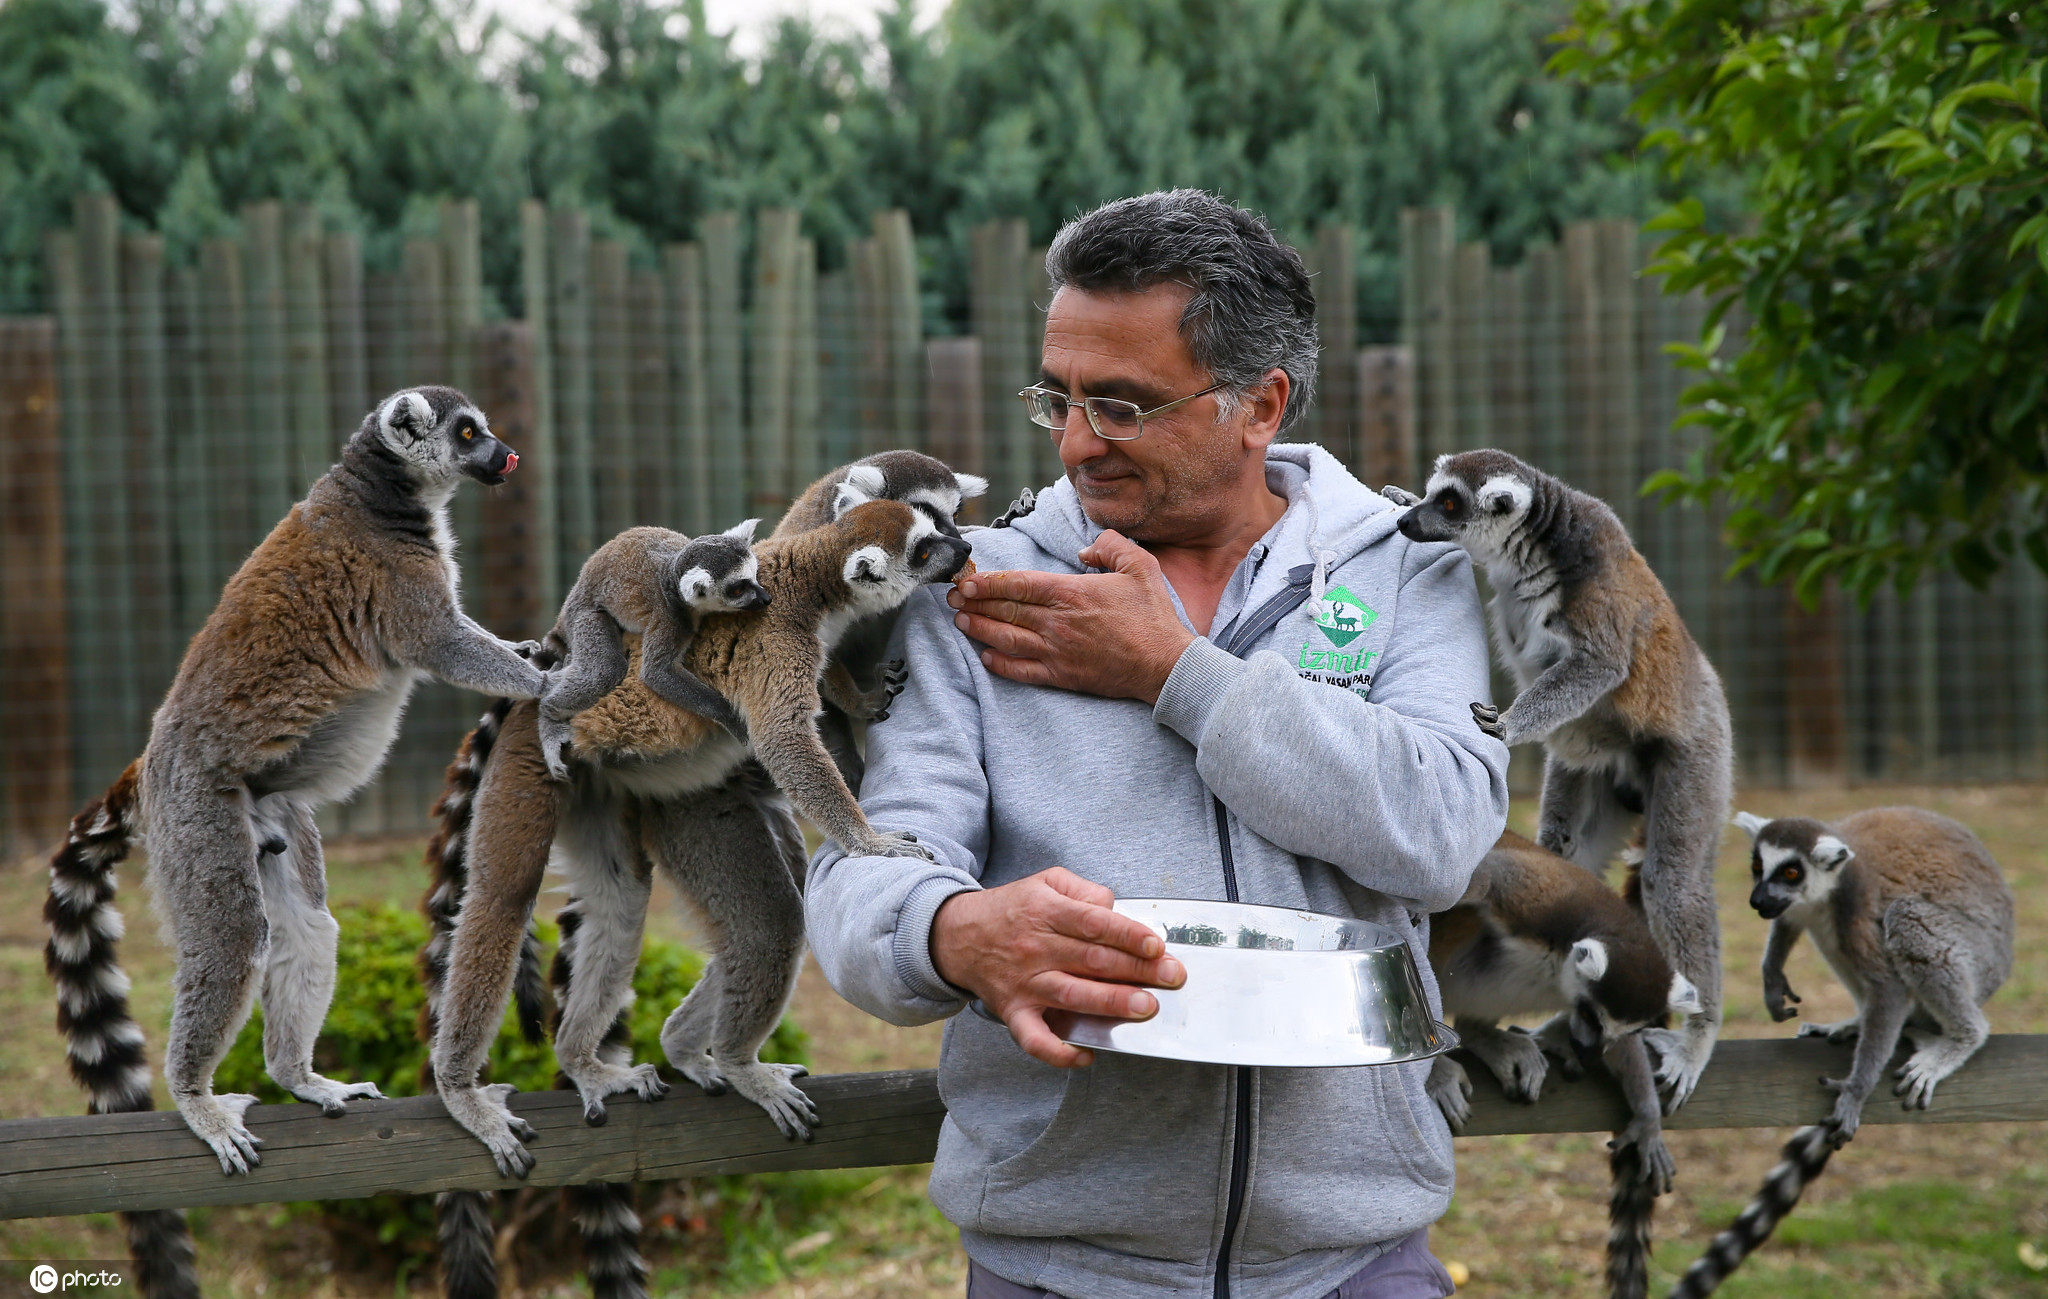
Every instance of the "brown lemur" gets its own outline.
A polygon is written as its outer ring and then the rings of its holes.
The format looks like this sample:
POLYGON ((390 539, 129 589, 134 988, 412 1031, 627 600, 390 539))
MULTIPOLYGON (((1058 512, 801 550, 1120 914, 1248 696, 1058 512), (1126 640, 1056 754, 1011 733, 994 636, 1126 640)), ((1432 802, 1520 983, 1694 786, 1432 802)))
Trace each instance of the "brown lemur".
POLYGON ((551 633, 551 642, 567 646, 567 666, 552 672, 548 690, 539 703, 541 744, 547 765, 555 779, 568 778, 563 749, 571 740, 571 718, 615 689, 625 679, 629 659, 623 636, 640 636, 640 681, 669 704, 720 723, 743 738, 739 715, 724 697, 693 675, 680 661, 694 639, 698 618, 721 612, 748 612, 766 607, 770 596, 757 580, 757 561, 750 546, 759 520, 750 519, 724 532, 695 538, 658 527, 633 527, 606 542, 585 562, 551 633))
POLYGON ((1938 1084, 1963 1066, 1985 1042, 1990 1028, 1981 1007, 2011 973, 2016 903, 1996 861, 1978 837, 1954 820, 1913 807, 1886 807, 1857 812, 1832 825, 1808 818, 1765 819, 1743 812, 1734 820, 1752 839, 1750 906, 1771 923, 1762 964, 1763 1002, 1775 1021, 1799 1015, 1783 964, 1802 934, 1810 933, 1819 952, 1854 999, 1858 1014, 1836 1024, 1802 1024, 1797 1036, 1856 1042, 1848 1078, 1822 1080, 1838 1096, 1830 1118, 1795 1132, 1757 1196, 1670 1291, 1674 1299, 1697 1299, 1710 1293, 1769 1237, 1837 1150, 1855 1136, 1867 1100, 1905 1035, 1916 1044, 1892 1088, 1907 1109, 1927 1109, 1938 1084))
POLYGON ((1483 569, 1495 592, 1489 607, 1497 652, 1515 677, 1520 692, 1505 713, 1474 703, 1475 720, 1512 746, 1541 741, 1546 755, 1537 841, 1597 873, 1620 851, 1640 816, 1642 903, 1657 944, 1699 992, 1701 1006, 1676 1029, 1645 1029, 1669 1113, 1689 1098, 1711 1054, 1721 1021, 1719 934, 1713 887, 1715 854, 1732 795, 1733 742, 1722 684, 1652 571, 1609 506, 1499 450, 1474 450, 1438 459, 1423 497, 1401 518, 1400 530, 1413 540, 1458 542, 1483 569))
POLYGON ((351 794, 374 775, 396 735, 407 699, 423 674, 494 695, 538 696, 547 682, 517 646, 493 636, 462 613, 445 504, 463 477, 502 483, 518 456, 492 435, 483 413, 458 391, 429 386, 395 393, 369 414, 333 466, 241 565, 184 655, 141 757, 78 815, 51 866, 48 955, 73 1074, 90 1092, 95 1113, 151 1108, 141 1032, 130 1017, 114 949, 122 924, 114 905, 115 869, 137 840, 147 847, 156 906, 176 946, 177 974, 165 1071, 180 1114, 230 1174, 257 1164, 259 1143, 240 1118, 253 1097, 212 1093, 212 1073, 259 995, 264 1006, 266 1071, 281 1088, 334 1114, 377 1088, 327 1079, 312 1071, 313 1045, 334 989, 337 925, 329 913, 316 809, 351 794))
MULTIPOLYGON (((653 1066, 625 1067, 602 1059, 598 1049, 613 1018, 628 1001, 652 864, 669 870, 711 923, 718 951, 697 990, 664 1029, 664 1053, 681 1073, 711 1090, 730 1087, 766 1109, 788 1135, 805 1135, 816 1114, 784 1066, 763 1064, 756 1054, 785 1006, 801 959, 802 913, 790 862, 777 853, 721 860, 691 842, 697 831, 677 816, 676 800, 724 785, 751 755, 803 814, 850 851, 866 855, 923 855, 913 838, 870 828, 813 724, 830 648, 857 618, 898 607, 920 584, 946 580, 967 561, 968 543, 942 532, 927 514, 897 501, 874 500, 852 506, 826 525, 756 545, 760 584, 772 595, 765 610, 705 617, 682 665, 733 703, 746 724, 746 746, 706 718, 674 708, 633 677, 574 720, 574 758, 567 786, 549 780, 537 733, 538 709, 516 704, 508 713, 474 800, 467 850, 468 875, 441 997, 433 1058, 437 1088, 453 1116, 489 1147, 503 1172, 520 1176, 533 1162, 500 1089, 474 1083, 506 1005, 543 870, 557 835, 585 921, 574 981, 556 1038, 557 1061, 584 1097, 588 1120, 602 1122, 604 1097, 629 1090, 651 1100, 666 1090, 653 1066), (699 860, 717 860, 724 870, 692 870, 699 860)), ((846 701, 871 713, 894 692, 886 688, 846 701)))
MULTIPOLYGON (((1603 1059, 1621 1084, 1633 1117, 1611 1144, 1613 1180, 1608 1275, 1614 1299, 1635 1299, 1646 1292, 1650 1221, 1654 1197, 1669 1190, 1675 1167, 1662 1135, 1659 1097, 1639 1030, 1663 1022, 1667 1012, 1690 1014, 1699 1008, 1698 992, 1684 975, 1674 971, 1654 940, 1637 901, 1635 871, 1621 896, 1590 872, 1510 831, 1481 860, 1460 903, 1431 919, 1429 959, 1459 1041, 1493 1073, 1510 1099, 1537 1101, 1549 1067, 1537 1036, 1497 1027, 1503 1017, 1556 1012, 1564 1020, 1575 1057, 1603 1059)), ((1462 1131, 1469 1114, 1471 1083, 1462 1065, 1445 1054, 1436 1058, 1426 1087, 1455 1131, 1462 1131)))
MULTIPOLYGON (((779 869, 800 889, 806 851, 789 804, 758 763, 749 759, 718 787, 663 799, 620 795, 604 781, 574 781, 560 789, 561 805, 523 757, 503 776, 483 814, 494 821, 509 807, 533 822, 515 845, 501 838, 491 850, 500 856, 524 848, 526 859, 505 865, 507 876, 544 867, 557 816, 602 828, 610 817, 615 832, 564 837, 599 849, 597 861, 563 856, 572 877, 569 907, 583 922, 581 893, 595 893, 588 946, 599 965, 634 959, 640 941, 639 918, 612 904, 620 879, 644 876, 656 863, 673 875, 729 877, 739 886, 779 869), (667 839, 688 852, 689 861, 649 863, 631 821, 652 806, 662 823, 686 830, 667 839)), ((468 884, 468 847, 480 806, 476 796, 508 719, 531 706, 500 699, 465 740, 436 811, 438 829, 427 859, 434 878, 424 903, 434 933, 420 957, 428 994, 422 1013, 423 1035, 432 1042, 453 926, 468 884)), ((810 486, 786 513, 774 536, 786 537, 832 522, 843 512, 870 499, 905 500, 948 536, 959 537, 952 511, 986 484, 919 452, 891 450, 836 469, 810 486)), ((645 1293, 646 1269, 638 1260, 631 1185, 593 1185, 580 1190, 576 1213, 586 1246, 591 1284, 599 1299, 636 1299, 645 1293)), ((871 616, 854 630, 868 635, 860 646, 841 639, 821 686, 853 703, 847 714, 828 705, 819 721, 830 745, 832 717, 880 719, 902 680, 899 664, 878 663, 888 624, 871 616), (856 683, 848 659, 872 671, 872 688, 856 683)), ((443 1245, 441 1262, 446 1293, 476 1299, 495 1293, 485 1192, 451 1192, 436 1201, 443 1245)), ((543 1018, 538 946, 529 935, 520 952, 515 989, 522 1027, 535 1037, 543 1018)), ((760 962, 772 972, 801 942, 799 910, 797 929, 773 935, 760 962)), ((759 912, 770 921, 788 917, 792 894, 768 880, 759 912)), ((859 781, 859 759, 849 725, 832 751, 851 784, 859 781)), ((631 678, 616 693, 628 706, 613 711, 612 721, 656 704, 631 678)), ((693 1015, 735 999, 712 984, 693 1007, 693 1015)), ((566 937, 555 973, 564 1008, 570 984, 566 937)), ((586 725, 584 743, 594 746, 625 740, 619 733, 591 734, 586 725)), ((591 771, 605 771, 606 750, 591 748, 591 771)), ((754 1012, 744 1003, 725 1018, 753 1023, 754 1012)), ((750 979, 748 984, 772 995, 776 981, 750 979)), ((645 738, 633 730, 634 754, 647 753, 645 738)), ((728 947, 718 963, 736 962, 744 954, 728 947)), ((770 995, 769 1029, 783 1005, 770 995)), ((616 1055, 615 1035, 598 1050, 616 1055)))

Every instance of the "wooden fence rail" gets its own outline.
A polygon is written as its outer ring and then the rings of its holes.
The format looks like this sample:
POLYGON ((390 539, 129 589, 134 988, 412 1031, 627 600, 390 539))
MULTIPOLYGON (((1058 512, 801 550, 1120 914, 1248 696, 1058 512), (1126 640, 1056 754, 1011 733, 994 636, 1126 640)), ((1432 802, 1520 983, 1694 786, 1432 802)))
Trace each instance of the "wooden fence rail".
MULTIPOLYGON (((943 1113, 934 1072, 828 1075, 804 1084, 824 1119, 810 1143, 787 1142, 757 1108, 733 1094, 711 1099, 686 1086, 656 1104, 614 1099, 605 1126, 588 1127, 572 1091, 515 1095, 512 1107, 537 1129, 537 1164, 525 1184, 499 1177, 483 1147, 448 1118, 436 1097, 352 1102, 348 1114, 331 1120, 304 1104, 253 1107, 246 1121, 264 1141, 262 1164, 248 1176, 226 1177, 174 1112, 0 1121, 0 1219, 115 1211, 611 1181, 662 1180, 705 1175, 922 1163, 932 1158, 943 1113)), ((1665 1122, 1672 1129, 1786 1126, 1817 1121, 1830 1111, 1834 1097, 1816 1079, 1848 1072, 1850 1048, 1815 1039, 1724 1040, 1689 1103, 1665 1122)), ((1931 1110, 1906 1111, 1880 1092, 1865 1109, 1866 1124, 2048 1121, 2048 1036, 1994 1035, 1963 1071, 1942 1083, 1931 1110)), ((1626 1123, 1625 1105, 1612 1081, 1597 1073, 1573 1082, 1554 1075, 1535 1107, 1509 1102, 1482 1067, 1472 1066, 1475 1092, 1465 1136, 1611 1131, 1626 1123)))

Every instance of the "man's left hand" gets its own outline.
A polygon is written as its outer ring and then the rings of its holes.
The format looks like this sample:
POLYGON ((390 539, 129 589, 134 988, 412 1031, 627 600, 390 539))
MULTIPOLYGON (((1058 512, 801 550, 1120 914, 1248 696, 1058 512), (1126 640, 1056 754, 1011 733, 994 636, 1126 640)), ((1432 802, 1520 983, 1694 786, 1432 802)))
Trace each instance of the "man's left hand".
POLYGON ((980 661, 995 674, 1029 684, 1046 685, 1112 698, 1131 698, 1154 704, 1168 675, 1195 636, 1181 620, 1156 558, 1115 531, 1106 531, 1078 557, 1085 564, 1110 571, 1094 574, 1059 574, 1022 570, 974 574, 946 596, 961 631, 986 646, 980 661))

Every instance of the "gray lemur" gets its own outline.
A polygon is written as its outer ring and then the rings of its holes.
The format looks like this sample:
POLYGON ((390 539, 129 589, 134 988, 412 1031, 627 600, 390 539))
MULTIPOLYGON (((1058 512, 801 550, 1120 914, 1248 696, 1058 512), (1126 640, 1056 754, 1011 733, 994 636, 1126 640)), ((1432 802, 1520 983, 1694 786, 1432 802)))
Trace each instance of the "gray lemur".
POLYGON ((1712 1052, 1721 1021, 1719 934, 1712 880, 1717 846, 1732 794, 1732 743, 1728 710, 1719 679, 1611 508, 1504 452, 1478 449, 1438 459, 1424 497, 1401 518, 1399 529, 1414 541, 1456 541, 1483 568, 1495 592, 1489 608, 1498 653, 1516 678, 1519 694, 1504 714, 1474 703, 1477 723, 1512 746, 1541 741, 1546 753, 1537 842, 1597 873, 1617 854, 1639 814, 1642 838, 1641 888, 1645 914, 1661 949, 1700 993, 1701 1007, 1677 1029, 1646 1029, 1669 1112, 1689 1098, 1712 1052))
POLYGON ((1710 1293, 1771 1234, 1837 1150, 1858 1131, 1863 1107, 1904 1035, 1913 1038, 1916 1049, 1899 1069, 1893 1091, 1908 1109, 1927 1109, 1937 1085, 1964 1065, 1985 1042, 1990 1026, 1980 1007, 2009 976, 2013 958, 2015 900, 1994 858, 1970 829, 1948 818, 1909 806, 1860 811, 1831 826, 1809 818, 1764 819, 1742 812, 1735 821, 1752 839, 1750 906, 1772 923, 1762 963, 1763 1000, 1774 1021, 1796 1017, 1798 999, 1784 976, 1784 961, 1802 933, 1811 933, 1821 954, 1855 1000, 1858 1015, 1836 1024, 1802 1024, 1798 1036, 1857 1041, 1848 1078, 1822 1080, 1838 1097, 1830 1118, 1794 1133, 1758 1195, 1670 1292, 1675 1299, 1697 1299, 1710 1293))
POLYGON ((713 719, 744 740, 741 719, 728 701, 680 664, 696 633, 698 618, 716 613, 765 609, 770 598, 757 579, 758 564, 750 546, 759 520, 750 519, 725 532, 692 539, 659 527, 633 527, 606 542, 586 561, 562 608, 550 638, 567 646, 568 666, 551 674, 548 692, 540 699, 540 740, 549 771, 559 781, 569 774, 561 751, 570 742, 572 717, 615 689, 626 676, 629 661, 623 635, 640 635, 640 679, 655 693, 680 709, 713 719))
POLYGON ((945 580, 965 564, 970 547, 900 501, 876 500, 853 506, 830 524, 758 545, 759 579, 774 599, 761 612, 705 618, 683 664, 733 702, 746 722, 747 747, 704 717, 679 711, 632 678, 574 719, 576 761, 568 788, 549 779, 539 746, 536 708, 512 707, 476 792, 467 849, 468 879, 449 957, 433 1057, 437 1089, 453 1117, 489 1147, 503 1172, 522 1175, 533 1163, 501 1091, 475 1085, 514 982, 522 941, 556 833, 586 920, 574 983, 556 1040, 558 1063, 583 1094, 588 1121, 602 1122, 604 1097, 629 1090, 651 1100, 665 1089, 653 1066, 622 1067, 600 1057, 603 1034, 630 996, 651 864, 667 868, 710 921, 720 949, 700 986, 664 1029, 664 1053, 680 1072, 710 1090, 730 1087, 766 1109, 789 1136, 805 1135, 814 1112, 785 1067, 761 1063, 756 1054, 786 1004, 801 959, 802 911, 791 865, 782 855, 751 849, 729 861, 697 843, 704 831, 678 812, 678 800, 721 786, 753 756, 796 807, 850 852, 865 855, 925 854, 912 838, 871 828, 821 742, 814 722, 830 647, 857 618, 897 607, 923 583, 945 580))
POLYGON ((156 905, 176 945, 177 973, 166 1068, 171 1094, 190 1129, 212 1149, 226 1174, 257 1164, 259 1142, 241 1120, 253 1096, 212 1094, 212 1074, 258 995, 265 1006, 265 1068, 279 1087, 334 1114, 377 1088, 325 1079, 312 1070, 313 1046, 334 988, 337 925, 325 907, 325 874, 315 809, 351 794, 375 774, 396 734, 407 699, 423 674, 494 695, 538 697, 547 681, 519 647, 496 638, 462 613, 445 506, 462 477, 501 484, 518 457, 492 435, 484 415, 458 391, 429 387, 397 392, 367 416, 334 465, 242 564, 185 654, 140 758, 79 814, 50 868, 48 966, 56 981, 72 1070, 99 1113, 150 1108, 148 1075, 112 945, 122 927, 113 903, 116 867, 137 839, 148 847, 156 905))
MULTIPOLYGON (((1646 1292, 1650 1218, 1655 1196, 1668 1192, 1676 1169, 1662 1135, 1658 1093, 1639 1030, 1662 1022, 1668 1012, 1691 1014, 1699 1009, 1698 993, 1686 976, 1673 970, 1651 935, 1639 906, 1634 871, 1624 895, 1616 895, 1591 873, 1513 833, 1506 833, 1480 862, 1460 903, 1431 920, 1429 958, 1443 1001, 1464 1048, 1479 1058, 1511 1098, 1534 1103, 1549 1070, 1537 1036, 1496 1026, 1507 1016, 1559 1012, 1569 1029, 1568 1069, 1576 1073, 1578 1058, 1603 1058, 1621 1083, 1633 1117, 1610 1145, 1613 1180, 1608 1275, 1613 1299, 1637 1299, 1646 1292)), ((1470 1080, 1460 1063, 1446 1055, 1436 1058, 1426 1087, 1456 1132, 1469 1117, 1470 1080)))

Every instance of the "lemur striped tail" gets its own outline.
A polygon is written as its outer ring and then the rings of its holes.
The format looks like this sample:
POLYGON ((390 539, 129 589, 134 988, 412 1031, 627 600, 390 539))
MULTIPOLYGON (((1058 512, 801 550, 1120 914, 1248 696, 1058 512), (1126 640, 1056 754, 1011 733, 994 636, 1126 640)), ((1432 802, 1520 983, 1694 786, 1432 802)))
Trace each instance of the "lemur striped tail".
POLYGON ((1821 1174, 1838 1145, 1838 1125, 1828 1122, 1798 1129, 1781 1150, 1781 1161, 1770 1170, 1757 1196, 1744 1208, 1730 1227, 1720 1232, 1670 1292, 1669 1299, 1700 1299, 1712 1293, 1752 1253, 1761 1246, 1796 1205, 1804 1190, 1821 1174))
MULTIPOLYGON (((102 1114, 152 1110, 151 1073, 145 1057, 143 1035, 128 1008, 129 980, 116 961, 116 944, 125 928, 115 903, 118 865, 125 860, 139 831, 137 808, 139 761, 128 766, 104 794, 87 804, 72 820, 65 843, 52 858, 44 917, 50 933, 44 964, 57 989, 57 1026, 66 1036, 69 1071, 89 1095, 89 1113, 102 1114)), ((192 1241, 183 1215, 172 1210, 122 1214, 140 1291, 148 1299, 197 1299, 199 1292, 192 1241)))
MULTIPOLYGON (((630 1183, 593 1183, 565 1189, 565 1197, 583 1244, 586 1273, 594 1299, 648 1299, 649 1269, 637 1246, 642 1225, 636 1211, 634 1189, 630 1183)), ((556 916, 560 939, 550 974, 557 1012, 567 1004, 581 919, 580 905, 573 897, 556 916)), ((614 1064, 628 1063, 631 1051, 630 1032, 624 1011, 612 1023, 598 1049, 599 1056, 614 1064)), ((573 1082, 559 1074, 555 1086, 573 1090, 573 1082)))
POLYGON ((1608 1242, 1606 1272, 1610 1299, 1646 1299, 1648 1283, 1648 1263, 1652 1246, 1651 1229, 1657 1191, 1646 1175, 1639 1147, 1633 1142, 1617 1143, 1610 1154, 1611 1185, 1609 1207, 1610 1232, 1608 1242))

